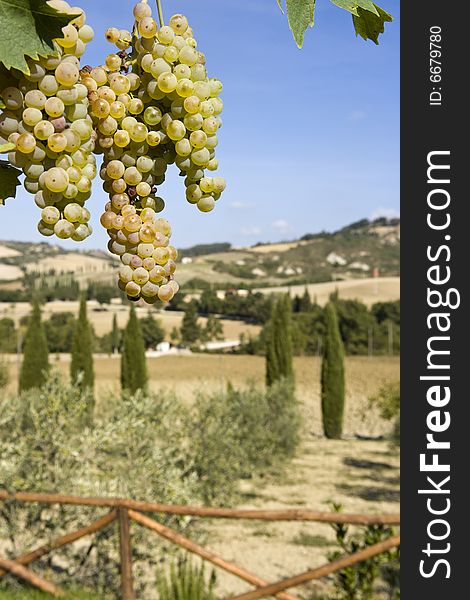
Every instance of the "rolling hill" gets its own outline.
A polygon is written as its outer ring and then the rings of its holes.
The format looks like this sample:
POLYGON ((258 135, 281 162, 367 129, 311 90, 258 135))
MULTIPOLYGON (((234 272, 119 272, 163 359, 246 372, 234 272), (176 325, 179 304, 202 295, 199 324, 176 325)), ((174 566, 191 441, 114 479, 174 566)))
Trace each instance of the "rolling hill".
MULTIPOLYGON (((184 286, 196 288, 205 284, 223 287, 244 287, 262 288, 276 286, 280 287, 346 280, 367 279, 374 277, 397 277, 399 273, 400 235, 400 223, 398 219, 388 220, 382 218, 374 221, 363 220, 331 233, 325 232, 304 235, 301 239, 272 244, 258 244, 252 247, 236 248, 227 243, 204 244, 181 250, 176 279, 184 286)), ((85 284, 89 281, 111 282, 114 278, 114 269, 117 262, 109 253, 101 251, 68 251, 55 244, 0 241, 0 287, 21 287, 24 277, 38 276, 51 278, 66 277, 85 284)))

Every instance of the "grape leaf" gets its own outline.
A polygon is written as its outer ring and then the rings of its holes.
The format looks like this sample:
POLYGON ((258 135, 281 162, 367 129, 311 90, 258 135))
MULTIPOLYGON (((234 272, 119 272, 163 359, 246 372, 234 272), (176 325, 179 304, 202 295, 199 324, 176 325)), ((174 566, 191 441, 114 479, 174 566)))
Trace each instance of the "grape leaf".
POLYGON ((378 45, 379 43, 379 34, 384 33, 384 22, 390 22, 393 20, 392 16, 375 4, 378 14, 377 16, 370 11, 366 11, 361 8, 358 9, 358 16, 353 15, 353 21, 357 37, 359 35, 365 40, 369 39, 378 45))
POLYGON ((19 176, 21 175, 21 171, 11 166, 8 162, 0 160, 0 205, 4 205, 6 198, 15 198, 16 194, 16 189, 19 184, 19 176))
POLYGON ((332 3, 356 16, 359 16, 359 9, 363 9, 363 11, 369 11, 379 16, 376 5, 370 0, 331 0, 332 3))
POLYGON ((16 148, 16 145, 10 142, 7 142, 3 144, 0 144, 0 154, 5 153, 7 153, 16 148))
POLYGON ((0 0, 0 60, 8 70, 14 68, 28 74, 29 69, 25 56, 30 57, 37 60, 40 56, 48 56, 55 53, 53 39, 62 36, 61 30, 77 15, 60 13, 48 5, 45 0, 0 0))
POLYGON ((286 0, 286 4, 287 8, 289 25, 291 29, 298 47, 301 48, 303 44, 304 36, 306 30, 308 26, 313 27, 314 23, 314 18, 315 0, 286 0))

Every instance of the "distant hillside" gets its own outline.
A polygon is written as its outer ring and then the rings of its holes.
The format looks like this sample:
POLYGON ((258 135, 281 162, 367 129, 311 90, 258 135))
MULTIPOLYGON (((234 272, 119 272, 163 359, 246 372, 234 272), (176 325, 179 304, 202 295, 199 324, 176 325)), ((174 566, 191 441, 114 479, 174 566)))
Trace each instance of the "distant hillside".
MULTIPOLYGON (((178 281, 184 285, 190 280, 224 286, 279 286, 373 277, 377 270, 381 276, 399 276, 400 236, 400 221, 383 219, 372 221, 364 219, 332 233, 326 232, 306 234, 301 239, 272 244, 260 244, 245 248, 234 248, 228 243, 201 244, 182 250, 177 272, 178 281)), ((0 243, 0 282, 2 286, 20 283, 24 276, 71 277, 80 282, 93 281, 113 281, 116 258, 104 251, 68 251, 55 244, 5 241, 0 243)))
POLYGON ((201 254, 199 246, 182 251, 183 263, 180 267, 180 279, 182 283, 193 277, 213 283, 221 281, 236 285, 245 282, 256 285, 281 285, 305 282, 322 282, 340 279, 349 279, 371 277, 377 272, 382 276, 399 276, 400 242, 400 219, 389 220, 382 218, 371 222, 366 219, 359 221, 332 233, 326 232, 304 235, 301 239, 272 244, 258 244, 252 247, 237 249, 230 247, 221 253, 219 244, 208 245, 208 250, 205 255, 201 254))

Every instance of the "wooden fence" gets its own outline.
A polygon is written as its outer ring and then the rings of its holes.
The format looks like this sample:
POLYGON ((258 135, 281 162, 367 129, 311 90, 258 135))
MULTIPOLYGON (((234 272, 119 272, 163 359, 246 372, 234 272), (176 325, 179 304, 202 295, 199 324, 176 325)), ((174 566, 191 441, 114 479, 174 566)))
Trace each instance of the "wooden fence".
POLYGON ((0 489, 0 501, 14 501, 20 503, 35 503, 102 507, 113 509, 87 526, 60 537, 12 560, 0 557, 0 578, 9 573, 56 597, 64 596, 64 591, 52 583, 40 577, 26 566, 55 550, 107 527, 117 521, 119 532, 122 600, 135 600, 132 570, 132 559, 130 526, 131 522, 146 528, 177 545, 252 585, 254 590, 234 597, 229 600, 251 600, 273 596, 281 600, 299 600, 285 590, 325 576, 371 558, 400 545, 400 537, 396 535, 360 551, 286 579, 270 584, 260 577, 222 558, 211 551, 204 548, 172 529, 142 513, 159 513, 210 518, 241 519, 268 521, 308 521, 362 525, 382 524, 387 525, 397 525, 401 522, 398 514, 368 515, 318 512, 306 509, 256 510, 217 508, 162 504, 115 498, 91 498, 53 494, 19 492, 14 495, 0 489))

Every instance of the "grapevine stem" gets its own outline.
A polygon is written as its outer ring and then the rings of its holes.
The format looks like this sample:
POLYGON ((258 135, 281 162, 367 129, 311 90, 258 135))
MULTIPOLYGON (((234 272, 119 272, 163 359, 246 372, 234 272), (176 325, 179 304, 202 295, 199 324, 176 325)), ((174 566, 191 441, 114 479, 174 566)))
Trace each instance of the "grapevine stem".
POLYGON ((163 13, 162 8, 161 0, 156 0, 158 12, 160 27, 163 27, 164 25, 163 13))

